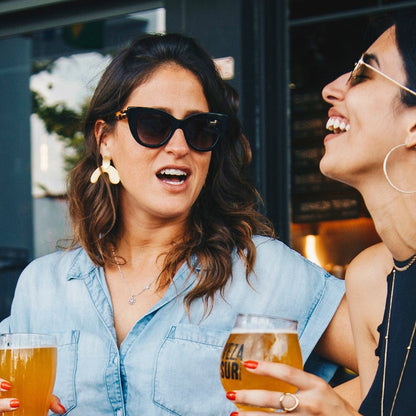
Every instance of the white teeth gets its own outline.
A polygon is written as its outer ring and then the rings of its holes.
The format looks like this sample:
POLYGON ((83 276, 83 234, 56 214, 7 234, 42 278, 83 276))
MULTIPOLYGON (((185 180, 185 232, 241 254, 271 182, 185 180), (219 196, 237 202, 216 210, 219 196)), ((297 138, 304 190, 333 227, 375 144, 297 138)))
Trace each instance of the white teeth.
POLYGON ((330 117, 332 118, 329 118, 326 124, 326 129, 335 133, 339 133, 347 131, 351 130, 350 129, 350 124, 349 124, 343 120, 341 122, 340 119, 335 117, 330 117))
POLYGON ((165 182, 172 185, 179 185, 183 183, 184 182, 183 180, 177 181, 166 180, 163 182, 165 182))
POLYGON ((180 169, 170 168, 164 168, 166 169, 162 169, 158 174, 157 172, 157 177, 163 181, 164 182, 173 185, 179 185, 181 184, 187 179, 188 173, 180 169))
POLYGON ((326 129, 330 130, 331 127, 332 129, 333 123, 333 119, 330 118, 330 120, 329 118, 326 124, 326 129))
POLYGON ((163 169, 160 173, 160 174, 167 175, 187 175, 187 173, 183 171, 178 169, 173 169, 174 168, 170 169, 163 169))

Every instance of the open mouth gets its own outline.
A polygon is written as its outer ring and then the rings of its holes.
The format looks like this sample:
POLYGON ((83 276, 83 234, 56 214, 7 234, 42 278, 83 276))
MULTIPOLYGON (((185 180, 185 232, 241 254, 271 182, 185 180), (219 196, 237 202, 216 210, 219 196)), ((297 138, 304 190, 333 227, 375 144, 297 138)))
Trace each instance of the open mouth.
POLYGON ((340 133, 345 132, 350 130, 350 124, 344 120, 337 117, 333 117, 329 118, 327 123, 326 125, 326 129, 334 133, 340 133))
POLYGON ((182 170, 178 169, 168 168, 170 169, 163 169, 156 174, 157 177, 164 182, 173 185, 179 185, 185 182, 185 181, 189 175, 188 173, 182 170))

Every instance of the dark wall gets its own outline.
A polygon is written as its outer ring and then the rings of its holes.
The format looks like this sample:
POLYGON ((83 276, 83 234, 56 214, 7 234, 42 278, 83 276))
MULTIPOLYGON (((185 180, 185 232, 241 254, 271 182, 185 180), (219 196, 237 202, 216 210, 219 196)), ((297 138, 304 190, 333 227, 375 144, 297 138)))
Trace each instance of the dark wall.
POLYGON ((31 161, 30 128, 31 101, 29 89, 31 43, 29 39, 21 37, 0 40, 0 53, 2 58, 0 62, 0 90, 2 94, 0 102, 0 165, 1 169, 0 180, 0 188, 2 192, 0 207, 0 237, 2 246, 26 248, 31 256, 33 251, 32 207, 31 186, 31 161))
POLYGON ((166 14, 166 31, 182 33, 192 37, 214 58, 232 56, 235 61, 235 75, 233 79, 228 82, 239 91, 242 91, 241 80, 241 37, 240 33, 241 27, 241 2, 238 0, 165 0, 166 14))
POLYGON ((205 0, 165 0, 167 32, 180 32, 196 38, 202 46, 214 57, 234 56, 235 62, 235 78, 229 82, 240 94, 240 116, 244 131, 250 142, 253 154, 251 177, 259 191, 264 203, 262 210, 274 223, 279 237, 284 241, 289 242, 289 174, 288 95, 288 59, 287 0, 205 0))

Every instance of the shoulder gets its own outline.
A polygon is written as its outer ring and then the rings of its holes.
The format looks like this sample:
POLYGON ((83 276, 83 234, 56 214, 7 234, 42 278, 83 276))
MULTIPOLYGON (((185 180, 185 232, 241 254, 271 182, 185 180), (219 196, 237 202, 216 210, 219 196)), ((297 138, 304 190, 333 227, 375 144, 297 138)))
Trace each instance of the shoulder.
POLYGON ((41 279, 46 282, 50 278, 55 280, 61 277, 69 277, 74 274, 78 276, 89 272, 94 266, 84 250, 81 248, 75 248, 77 249, 57 251, 35 259, 24 269, 19 280, 19 284, 23 284, 33 280, 41 279))
POLYGON ((360 372, 362 375, 362 383, 363 391, 368 391, 375 373, 377 366, 377 359, 373 351, 377 347, 379 336, 377 329, 378 325, 382 322, 387 291, 387 276, 390 272, 393 264, 392 255, 383 243, 379 243, 366 249, 357 256, 350 264, 347 269, 345 280, 346 280, 346 293, 359 366, 360 372))
POLYGON ((298 252, 294 250, 279 240, 269 237, 256 236, 252 238, 256 248, 256 267, 266 267, 270 269, 278 270, 283 273, 290 273, 293 279, 297 276, 304 278, 313 279, 314 275, 324 278, 334 279, 338 280, 321 267, 307 259, 298 252))
POLYGON ((253 240, 256 246, 256 258, 251 282, 255 282, 263 286, 263 291, 271 293, 276 297, 276 293, 287 295, 291 302, 296 299, 315 305, 328 295, 333 297, 334 302, 339 302, 340 298, 345 292, 345 286, 344 281, 333 276, 316 264, 308 260, 299 253, 292 249, 282 242, 273 238, 261 237, 256 236, 253 240))
POLYGON ((287 245, 283 242, 277 239, 271 237, 261 236, 253 236, 253 242, 256 248, 256 254, 257 258, 261 258, 264 256, 268 256, 268 260, 272 261, 276 259, 280 260, 282 257, 290 259, 294 259, 301 262, 308 260, 287 245), (273 257, 269 256, 273 253, 273 257))
POLYGON ((393 266, 393 259, 391 254, 387 247, 382 243, 378 243, 365 249, 352 260, 347 269, 345 278, 347 287, 347 290, 355 291, 356 290, 375 289, 380 287, 380 283, 384 283, 393 266))

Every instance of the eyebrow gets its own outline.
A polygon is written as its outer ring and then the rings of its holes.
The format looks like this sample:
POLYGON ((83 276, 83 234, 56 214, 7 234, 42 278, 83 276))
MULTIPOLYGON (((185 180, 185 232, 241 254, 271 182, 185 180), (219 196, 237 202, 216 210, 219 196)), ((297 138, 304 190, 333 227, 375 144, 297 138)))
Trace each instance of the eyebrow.
POLYGON ((371 64, 373 61, 379 68, 380 66, 380 64, 378 59, 376 55, 371 53, 365 53, 364 55, 363 53, 362 60, 366 63, 371 64))
MULTIPOLYGON (((189 109, 191 110, 187 110, 184 116, 184 118, 186 118, 192 115, 200 114, 205 113, 210 111, 205 111, 194 109, 189 109)), ((164 111, 169 114, 172 115, 172 110, 171 108, 163 107, 150 107, 153 108, 164 111)))
POLYGON ((379 62, 377 56, 373 54, 365 53, 361 58, 362 62, 370 67, 374 71, 395 84, 396 85, 409 93, 415 96, 416 96, 416 91, 413 90, 409 88, 403 84, 397 81, 379 69, 378 68, 380 67, 379 62), (374 62, 379 67, 377 68, 373 65, 370 64, 370 62, 374 62))

